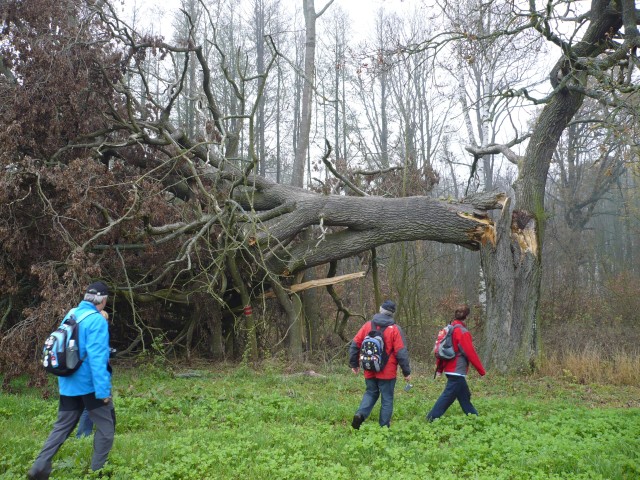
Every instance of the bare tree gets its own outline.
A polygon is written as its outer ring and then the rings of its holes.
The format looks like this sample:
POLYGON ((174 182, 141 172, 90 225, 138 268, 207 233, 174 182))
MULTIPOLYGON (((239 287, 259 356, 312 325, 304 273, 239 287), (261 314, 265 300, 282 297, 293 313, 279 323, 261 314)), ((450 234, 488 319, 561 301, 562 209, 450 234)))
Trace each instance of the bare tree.
POLYGON ((304 80, 301 105, 302 106, 299 138, 296 144, 295 157, 293 167, 292 186, 304 187, 304 174, 309 146, 309 136, 311 128, 311 115, 315 77, 316 35, 316 21, 330 6, 334 0, 329 0, 321 10, 316 13, 315 6, 315 0, 302 0, 305 25, 304 76, 304 80))
MULTIPOLYGON (((627 165, 633 157, 627 133, 634 131, 634 123, 625 115, 618 117, 609 109, 587 99, 561 138, 551 167, 548 193, 550 208, 555 214, 548 236, 553 240, 556 251, 562 251, 562 255, 556 259, 555 270, 564 278, 574 279, 568 284, 564 284, 560 292, 563 299, 578 298, 580 292, 598 293, 592 286, 598 283, 594 276, 596 258, 593 254, 595 245, 593 227, 595 218, 604 211, 617 212, 615 193, 625 175, 627 165), (601 125, 605 128, 593 129, 594 124, 601 125)), ((612 245, 621 245, 622 235, 612 245)), ((609 264, 621 264, 617 260, 609 264)), ((614 225, 618 222, 604 222, 614 225)))
MULTIPOLYGON (((509 4, 505 2, 483 2, 475 0, 467 0, 461 2, 444 4, 445 27, 464 33, 460 38, 456 38, 450 46, 454 58, 439 58, 439 63, 457 83, 457 97, 462 110, 464 129, 464 143, 480 149, 496 142, 499 133, 502 139, 508 138, 514 146, 524 141, 529 135, 514 117, 517 110, 522 108, 523 100, 518 97, 506 97, 500 93, 508 89, 515 90, 536 80, 536 63, 540 61, 539 51, 544 47, 541 36, 525 31, 517 35, 502 35, 498 33, 507 30, 514 20, 509 4), (517 54, 522 49, 527 49, 528 55, 517 54)), ((473 189, 493 190, 495 155, 489 154, 474 158, 469 181, 477 182, 473 189)), ((504 157, 509 161, 513 161, 513 157, 504 157)))

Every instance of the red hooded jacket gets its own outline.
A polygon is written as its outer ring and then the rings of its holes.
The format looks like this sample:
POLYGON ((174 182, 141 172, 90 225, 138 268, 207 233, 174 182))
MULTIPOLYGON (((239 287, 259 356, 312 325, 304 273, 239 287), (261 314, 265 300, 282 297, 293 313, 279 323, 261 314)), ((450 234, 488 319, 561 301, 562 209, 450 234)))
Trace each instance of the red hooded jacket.
POLYGON ((408 376, 411 372, 408 352, 402 329, 395 323, 392 317, 382 314, 376 314, 372 321, 366 322, 360 329, 355 336, 350 347, 350 355, 349 363, 352 368, 359 368, 359 355, 360 347, 367 334, 375 327, 379 330, 384 327, 383 338, 385 346, 385 351, 388 356, 388 360, 382 371, 378 372, 364 370, 364 375, 366 379, 375 378, 383 380, 388 380, 396 378, 398 365, 400 367, 404 377, 408 376))
POLYGON ((454 358, 447 360, 438 358, 436 364, 438 373, 448 373, 462 375, 467 375, 470 362, 482 377, 486 372, 479 357, 474 348, 472 336, 462 321, 455 319, 450 325, 458 325, 461 327, 453 329, 452 337, 454 350, 457 354, 454 358))

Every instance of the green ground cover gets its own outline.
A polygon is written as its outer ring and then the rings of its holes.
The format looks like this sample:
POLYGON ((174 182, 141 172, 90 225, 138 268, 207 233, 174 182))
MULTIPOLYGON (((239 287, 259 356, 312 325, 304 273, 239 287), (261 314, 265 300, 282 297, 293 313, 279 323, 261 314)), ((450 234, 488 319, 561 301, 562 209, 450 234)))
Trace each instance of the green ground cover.
MULTIPOLYGON (((415 479, 640 479, 640 388, 576 384, 567 379, 540 378, 470 377, 470 385, 481 417, 464 417, 456 403, 441 420, 428 424, 424 417, 444 386, 444 380, 434 381, 427 372, 414 374, 414 388, 406 393, 397 385, 394 417, 391 429, 378 428, 377 410, 358 432, 351 429, 350 422, 363 392, 364 382, 344 368, 327 369, 318 376, 285 373, 275 368, 257 372, 243 367, 199 368, 193 376, 181 377, 168 370, 150 367, 118 368, 114 378, 117 418, 116 441, 103 476, 116 479, 349 479, 372 478, 415 479)), ((25 473, 41 447, 55 419, 57 398, 43 399, 40 391, 26 388, 17 381, 13 393, 0 395, 0 479, 25 478, 25 473)), ((70 438, 54 459, 53 479, 96 478, 88 472, 92 440, 70 438)))

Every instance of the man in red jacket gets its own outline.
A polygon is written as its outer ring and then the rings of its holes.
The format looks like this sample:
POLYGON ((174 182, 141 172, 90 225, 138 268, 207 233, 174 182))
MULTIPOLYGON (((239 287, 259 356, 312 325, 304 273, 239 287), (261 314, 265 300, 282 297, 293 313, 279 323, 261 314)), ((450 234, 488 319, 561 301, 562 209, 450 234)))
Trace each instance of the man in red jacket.
POLYGON ((393 402, 397 371, 399 365, 406 381, 409 382, 411 372, 408 353, 402 329, 395 322, 393 316, 397 307, 394 302, 387 300, 380 306, 380 312, 362 326, 351 343, 349 355, 349 364, 354 374, 358 374, 360 367, 360 349, 364 339, 373 329, 382 333, 387 361, 381 371, 364 370, 366 389, 359 407, 353 418, 352 427, 358 429, 371 412, 377 400, 381 395, 381 405, 379 417, 379 425, 389 427, 393 411, 393 402))
POLYGON ((460 305, 455 310, 454 319, 451 324, 454 328, 452 336, 454 350, 456 354, 454 358, 447 360, 438 358, 436 364, 436 372, 439 377, 444 372, 447 378, 447 383, 444 390, 427 416, 427 420, 431 421, 442 416, 453 402, 457 399, 464 413, 478 415, 477 411, 471 402, 471 394, 465 378, 468 372, 470 362, 482 377, 486 374, 485 370, 474 348, 472 337, 464 322, 470 311, 468 305, 460 305))

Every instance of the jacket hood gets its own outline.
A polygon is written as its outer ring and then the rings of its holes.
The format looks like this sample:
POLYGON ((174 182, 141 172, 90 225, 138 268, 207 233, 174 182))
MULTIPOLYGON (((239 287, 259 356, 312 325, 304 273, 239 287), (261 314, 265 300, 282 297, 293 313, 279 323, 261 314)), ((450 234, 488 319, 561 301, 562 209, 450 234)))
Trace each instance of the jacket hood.
POLYGON ((372 321, 373 324, 383 327, 386 327, 395 324, 394 318, 391 316, 382 313, 378 313, 373 316, 372 321))

